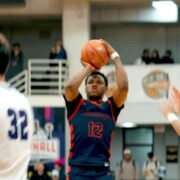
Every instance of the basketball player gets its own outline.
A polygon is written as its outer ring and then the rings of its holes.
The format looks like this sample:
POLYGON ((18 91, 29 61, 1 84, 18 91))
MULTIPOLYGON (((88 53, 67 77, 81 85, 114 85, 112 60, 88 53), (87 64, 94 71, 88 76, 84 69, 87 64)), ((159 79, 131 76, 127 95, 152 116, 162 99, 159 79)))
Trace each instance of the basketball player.
POLYGON ((108 85, 107 79, 104 74, 103 74, 98 71, 94 71, 95 69, 89 64, 83 63, 84 67, 82 71, 70 79, 65 88, 65 92, 64 96, 66 103, 68 120, 70 125, 71 145, 69 155, 69 159, 68 178, 71 180, 112 180, 112 175, 110 171, 110 151, 112 139, 114 133, 116 121, 119 114, 124 105, 127 96, 128 88, 128 80, 127 75, 122 65, 120 57, 116 51, 105 41, 101 39, 101 41, 106 47, 111 58, 114 63, 116 71, 117 83, 117 87, 112 96, 113 97, 109 97, 107 101, 103 101, 103 97, 107 89, 108 85), (86 87, 85 88, 87 96, 87 100, 83 99, 79 91, 79 88, 84 78, 86 87))
POLYGON ((175 87, 173 87, 171 91, 171 97, 163 104, 161 106, 160 110, 164 116, 168 119, 174 129, 179 136, 180 136, 180 120, 177 115, 180 113, 180 91, 175 87))
POLYGON ((7 40, 4 35, 0 33, 0 180, 23 180, 27 179, 26 174, 27 168, 30 158, 30 145, 31 137, 33 133, 33 118, 31 108, 28 101, 26 97, 13 88, 12 89, 5 80, 5 73, 7 69, 9 61, 9 44, 7 40))

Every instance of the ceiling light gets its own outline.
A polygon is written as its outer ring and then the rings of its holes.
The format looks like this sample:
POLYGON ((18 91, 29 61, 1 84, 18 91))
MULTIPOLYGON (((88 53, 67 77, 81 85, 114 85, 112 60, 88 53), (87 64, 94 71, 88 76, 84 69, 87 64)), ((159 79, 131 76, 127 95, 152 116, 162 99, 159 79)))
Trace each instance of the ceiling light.
POLYGON ((120 127, 127 128, 131 128, 136 127, 136 124, 131 122, 125 122, 121 124, 120 127))
POLYGON ((178 8, 175 2, 174 2, 170 0, 155 0, 152 2, 152 6, 157 10, 158 14, 162 20, 170 22, 176 22, 178 19, 178 8))

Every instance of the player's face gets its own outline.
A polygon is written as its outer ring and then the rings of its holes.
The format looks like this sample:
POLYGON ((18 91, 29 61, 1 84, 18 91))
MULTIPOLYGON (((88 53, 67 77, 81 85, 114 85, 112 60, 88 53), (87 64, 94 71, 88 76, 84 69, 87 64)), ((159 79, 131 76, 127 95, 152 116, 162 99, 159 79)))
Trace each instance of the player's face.
POLYGON ((94 76, 90 76, 87 81, 86 87, 86 91, 88 99, 93 100, 102 100, 103 97, 107 89, 105 82, 105 80, 99 75, 92 75, 94 76))

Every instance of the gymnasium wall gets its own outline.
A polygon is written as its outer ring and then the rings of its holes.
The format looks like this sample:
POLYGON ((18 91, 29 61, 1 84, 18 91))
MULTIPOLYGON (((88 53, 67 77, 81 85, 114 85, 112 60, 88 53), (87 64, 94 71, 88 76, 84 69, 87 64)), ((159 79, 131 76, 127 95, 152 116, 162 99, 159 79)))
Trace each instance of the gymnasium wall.
POLYGON ((180 43, 179 39, 180 35, 180 26, 177 24, 171 24, 167 25, 161 24, 142 24, 136 23, 120 24, 116 24, 111 23, 107 24, 96 24, 92 25, 92 38, 103 38, 112 43, 117 51, 119 52, 122 58, 124 63, 131 64, 142 54, 142 50, 145 48, 149 48, 151 50, 156 49, 160 50, 159 51, 161 57, 164 53, 166 49, 171 49, 175 60, 178 63, 180 63, 180 43))
POLYGON ((61 21, 52 21, 46 22, 48 21, 36 21, 30 22, 32 21, 27 21, 22 24, 18 24, 11 26, 4 26, 0 25, 0 31, 1 31, 6 34, 6 35, 9 39, 11 43, 18 42, 21 44, 21 47, 24 54, 24 62, 26 68, 27 66, 28 59, 33 58, 47 58, 48 60, 50 50, 53 45, 58 38, 62 39, 62 34, 61 21))
POLYGON ((6 21, 13 20, 11 19, 15 20, 17 17, 18 16, 23 16, 21 17, 28 16, 31 18, 31 17, 39 15, 42 16, 42 15, 47 16, 47 15, 50 16, 54 15, 56 16, 61 15, 62 3, 62 1, 60 0, 26 0, 24 4, 17 5, 13 5, 13 3, 12 2, 10 6, 10 3, 0 7, 0 15, 9 17, 9 20, 7 17, 6 21))
MULTIPOLYGON (((169 25, 157 24, 121 24, 117 25, 113 24, 107 24, 101 25, 91 25, 91 38, 103 38, 112 43, 117 50, 120 54, 125 64, 131 64, 141 55, 143 48, 150 48, 150 50, 157 48, 162 56, 164 52, 167 48, 171 49, 176 63, 180 63, 180 40, 180 26, 173 24, 169 25)), ((21 43, 23 51, 25 56, 25 60, 32 58, 48 58, 49 51, 54 42, 56 38, 62 38, 62 24, 60 19, 58 20, 53 20, 49 21, 41 20, 25 22, 22 24, 5 25, 1 24, 0 29, 3 32, 7 35, 11 42, 17 41, 21 43)))
MULTIPOLYGON (((166 147, 169 146, 177 146, 179 150, 180 144, 180 140, 178 136, 175 133, 171 126, 165 126, 165 132, 154 132, 154 143, 153 147, 154 151, 154 154, 158 161, 160 161, 162 165, 165 165, 167 169, 167 171, 165 179, 170 180, 170 179, 174 180, 178 180, 180 176, 179 168, 180 166, 180 160, 179 162, 180 157, 180 153, 178 153, 178 163, 166 163, 166 147)), ((111 169, 116 172, 115 173, 117 176, 119 170, 117 165, 120 161, 122 159, 123 149, 123 136, 122 129, 117 127, 115 137, 113 140, 112 150, 112 154, 111 169)), ((142 167, 139 167, 140 172, 142 173, 142 167)), ((136 160, 135 154, 133 154, 133 155, 136 160)), ((150 127, 152 126, 147 126, 150 127)))

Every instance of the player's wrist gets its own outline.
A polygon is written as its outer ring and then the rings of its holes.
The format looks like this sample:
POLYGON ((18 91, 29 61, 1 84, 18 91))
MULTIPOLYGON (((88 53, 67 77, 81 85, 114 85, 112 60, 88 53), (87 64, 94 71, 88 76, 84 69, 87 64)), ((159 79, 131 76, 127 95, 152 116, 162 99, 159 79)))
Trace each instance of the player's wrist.
POLYGON ((179 119, 176 114, 172 113, 168 113, 167 116, 168 121, 171 123, 175 121, 178 121, 179 119))
POLYGON ((111 57, 110 55, 111 60, 115 61, 115 60, 120 58, 120 56, 117 51, 114 51, 111 55, 111 57))
POLYGON ((85 66, 86 69, 88 73, 90 73, 95 70, 95 68, 89 64, 85 66))

